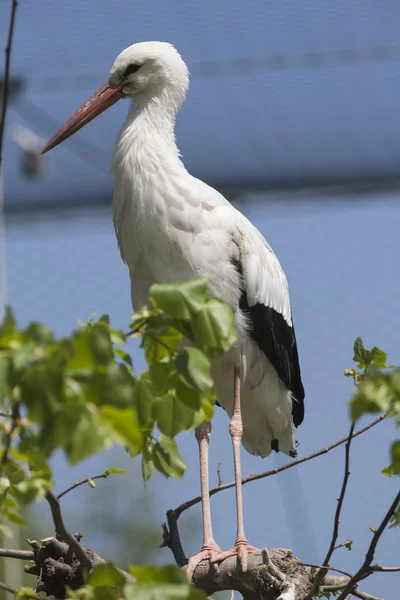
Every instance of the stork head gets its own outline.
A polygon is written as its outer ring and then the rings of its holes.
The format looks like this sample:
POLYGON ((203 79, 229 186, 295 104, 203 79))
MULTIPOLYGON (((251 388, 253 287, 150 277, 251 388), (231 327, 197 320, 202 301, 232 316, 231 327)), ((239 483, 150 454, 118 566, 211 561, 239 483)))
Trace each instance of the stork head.
POLYGON ((41 152, 43 154, 68 138, 101 113, 122 98, 132 98, 141 104, 145 104, 152 99, 159 99, 162 103, 165 111, 177 112, 185 99, 189 83, 189 73, 186 65, 173 45, 165 42, 141 42, 126 48, 116 59, 111 69, 108 82, 92 95, 74 115, 59 130, 49 141, 41 152))
POLYGON ((127 48, 117 57, 110 71, 109 84, 113 86, 121 87, 125 95, 135 98, 139 96, 145 100, 147 97, 162 96, 166 91, 168 96, 179 108, 185 98, 189 82, 188 70, 179 53, 171 44, 164 42, 141 42, 127 48))

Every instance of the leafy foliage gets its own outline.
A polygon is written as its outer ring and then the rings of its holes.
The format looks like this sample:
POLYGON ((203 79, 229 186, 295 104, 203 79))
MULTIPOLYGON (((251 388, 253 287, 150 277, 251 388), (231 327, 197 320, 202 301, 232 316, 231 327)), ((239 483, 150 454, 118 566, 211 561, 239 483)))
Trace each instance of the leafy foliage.
MULTIPOLYGON (((355 421, 365 414, 373 414, 385 412, 390 417, 394 417, 398 426, 400 425, 400 368, 395 368, 391 365, 387 365, 387 354, 375 346, 370 350, 365 348, 361 337, 357 337, 354 344, 354 361, 359 369, 350 368, 345 371, 345 375, 353 377, 355 384, 357 388, 350 402, 351 419, 355 421)), ((400 475, 400 439, 391 444, 390 453, 391 464, 381 471, 386 476, 400 475)))
POLYGON ((5 520, 21 524, 20 506, 43 497, 52 485, 52 475, 48 460, 56 450, 62 450, 70 464, 75 464, 115 444, 123 445, 133 456, 141 454, 144 480, 148 479, 155 468, 166 477, 182 477, 186 467, 174 438, 180 431, 188 431, 212 417, 215 399, 210 361, 222 355, 236 340, 232 310, 217 300, 208 298, 206 281, 200 277, 187 282, 152 286, 150 306, 135 314, 128 334, 112 328, 108 316, 104 315, 96 322, 93 315, 68 337, 56 338, 48 326, 35 322, 23 329, 18 328, 12 312, 9 308, 0 329, 0 398, 4 419, 2 423, 3 449, 0 458, 0 512, 2 532, 9 533, 5 520), (128 336, 139 336, 149 367, 144 373, 135 374, 131 358, 125 349, 128 336))

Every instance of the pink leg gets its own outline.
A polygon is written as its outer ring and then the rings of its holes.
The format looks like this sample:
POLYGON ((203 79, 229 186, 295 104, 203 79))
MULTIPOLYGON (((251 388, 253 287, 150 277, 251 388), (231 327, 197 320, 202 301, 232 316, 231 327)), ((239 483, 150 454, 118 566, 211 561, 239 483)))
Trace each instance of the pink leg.
POLYGON ((206 422, 196 428, 195 433, 199 446, 201 491, 202 503, 203 539, 202 549, 200 553, 190 558, 185 571, 190 582, 195 570, 202 560, 210 560, 213 556, 221 553, 220 549, 213 539, 209 490, 208 456, 211 428, 211 422, 206 422))
POLYGON ((231 436, 233 449, 235 478, 237 521, 237 535, 233 549, 219 554, 211 559, 211 563, 218 563, 233 555, 237 555, 241 569, 244 573, 247 569, 247 561, 248 553, 254 551, 260 551, 249 544, 244 533, 243 508, 241 474, 240 447, 243 431, 241 412, 240 393, 240 369, 234 368, 234 391, 233 412, 230 422, 229 431, 231 436))

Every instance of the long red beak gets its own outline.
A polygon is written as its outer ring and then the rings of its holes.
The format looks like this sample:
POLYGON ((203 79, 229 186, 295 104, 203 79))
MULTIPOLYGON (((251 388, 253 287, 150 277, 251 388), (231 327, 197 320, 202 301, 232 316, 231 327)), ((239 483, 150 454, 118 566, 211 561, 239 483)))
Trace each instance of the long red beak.
POLYGON ((112 87, 107 83, 94 93, 56 133, 48 142, 41 152, 42 155, 67 139, 104 111, 115 103, 124 96, 121 87, 112 87))

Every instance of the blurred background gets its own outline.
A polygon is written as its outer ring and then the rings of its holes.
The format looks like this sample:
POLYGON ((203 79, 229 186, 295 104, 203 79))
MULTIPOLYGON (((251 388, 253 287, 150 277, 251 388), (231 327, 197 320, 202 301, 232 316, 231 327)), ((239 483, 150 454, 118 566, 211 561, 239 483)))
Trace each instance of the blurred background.
MULTIPOLYGON (((21 326, 32 320, 46 321, 59 334, 67 334, 92 312, 110 314, 112 324, 126 329, 131 313, 128 271, 119 256, 111 219, 112 181, 107 173, 115 137, 128 107, 122 101, 42 159, 37 150, 107 78, 110 67, 120 50, 137 41, 160 40, 175 43, 191 70, 191 89, 177 122, 178 143, 188 170, 217 188, 253 221, 274 248, 288 276, 306 394, 306 420, 297 433, 301 457, 344 437, 349 429, 347 402, 353 388, 342 372, 352 363, 354 337, 363 335, 366 346, 378 345, 388 352, 390 363, 400 364, 399 327, 399 293, 400 221, 399 180, 400 4, 395 1, 258 0, 181 1, 175 0, 138 2, 19 0, 12 58, 12 86, 5 140, 0 223, 1 304, 11 303, 21 326)), ((173 562, 169 550, 158 550, 165 511, 199 494, 197 446, 193 435, 181 434, 178 441, 189 470, 181 481, 167 480, 156 474, 144 489, 139 463, 114 450, 72 469, 59 454, 53 464, 58 493, 79 479, 102 473, 106 467, 125 467, 127 475, 99 481, 95 490, 86 485, 63 498, 64 519, 71 530, 85 532, 84 544, 118 563, 173 562)), ((246 535, 254 546, 289 547, 304 561, 320 565, 328 548, 343 471, 343 447, 300 467, 244 487, 246 535)), ((352 572, 358 568, 371 537, 370 526, 378 526, 399 484, 379 473, 389 462, 388 447, 395 434, 393 424, 387 421, 353 442, 350 479, 338 541, 353 538, 353 550, 338 549, 331 564, 352 572)), ((217 463, 220 459, 224 483, 234 479, 227 416, 220 410, 214 419, 211 449, 211 485, 217 484, 217 463)), ((212 498, 215 538, 224 549, 231 547, 235 536, 234 489, 212 498)), ((182 515, 182 539, 187 556, 196 552, 201 546, 200 505, 182 515)), ((398 598, 399 574, 377 575, 363 586, 368 592, 393 600, 398 598)), ((384 565, 399 563, 399 531, 387 530, 375 558, 384 565)), ((46 506, 31 510, 25 537, 47 536, 53 533, 46 506)), ((287 462, 280 454, 263 461, 243 453, 243 475, 270 469, 287 462)), ((10 9, 9 0, 0 0, 0 41, 5 47, 10 9)), ((22 565, 11 560, 2 566, 9 584, 19 585, 22 565)), ((137 370, 145 368, 141 350, 131 347, 137 370)), ((26 543, 13 539, 10 546, 26 543)))

